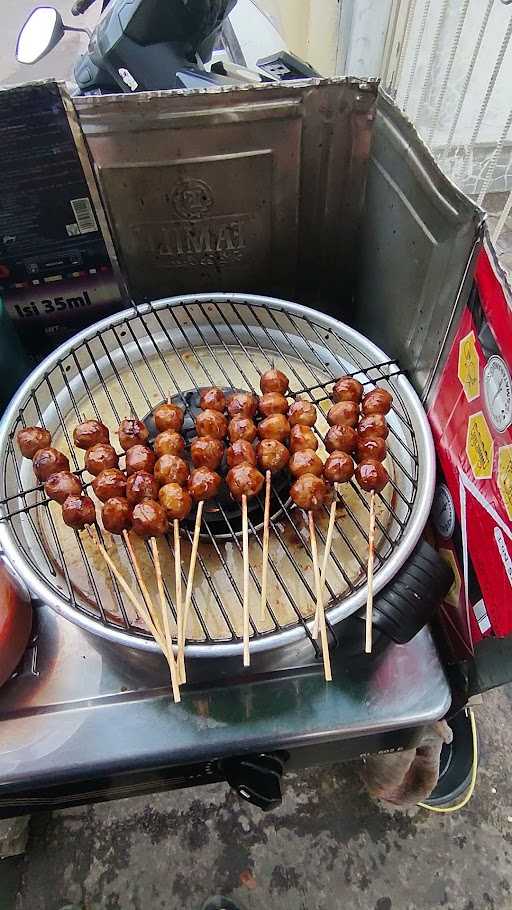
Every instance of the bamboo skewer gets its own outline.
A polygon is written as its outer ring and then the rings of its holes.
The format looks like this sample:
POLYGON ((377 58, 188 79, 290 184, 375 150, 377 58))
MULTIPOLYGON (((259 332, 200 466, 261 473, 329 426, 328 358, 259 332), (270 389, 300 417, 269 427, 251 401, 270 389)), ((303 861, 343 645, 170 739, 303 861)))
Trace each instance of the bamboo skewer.
POLYGON ((319 616, 319 622, 324 669, 325 681, 332 681, 332 676, 325 618, 325 612, 323 608, 322 597, 322 589, 321 585, 316 536, 313 512, 309 511, 308 515, 310 539, 314 573, 317 605, 317 612, 319 616))
POLYGON ((148 611, 153 623, 159 634, 160 638, 164 643, 164 653, 166 653, 165 642, 165 634, 162 625, 159 623, 157 613, 146 585, 143 578, 128 532, 126 529, 123 533, 123 538, 127 547, 134 572, 146 603, 148 611))
POLYGON ((192 589, 196 563, 199 541, 200 530, 204 505, 204 501, 200 500, 198 503, 194 531, 191 555, 190 560, 182 622, 181 646, 180 657, 180 677, 184 683, 186 679, 184 657, 184 649, 186 632, 192 594, 192 589))
POLYGON ((181 567, 181 546, 179 520, 174 518, 173 523, 174 547, 175 587, 176 620, 177 628, 177 645, 178 649, 177 654, 178 678, 180 684, 185 682, 184 660, 183 627, 183 613, 182 590, 181 567))
POLYGON ((369 545, 367 575, 368 589, 366 609, 365 630, 365 653, 372 653, 372 635, 373 613, 373 584, 374 562, 375 526, 375 493, 372 489, 370 496, 369 529, 369 545))
POLYGON ((243 541, 243 663, 244 667, 250 666, 249 640, 249 554, 247 497, 244 493, 242 496, 242 519, 243 541))
POLYGON ((161 567, 156 537, 151 539, 151 547, 153 559, 155 567, 156 578, 164 627, 167 650, 167 655, 169 664, 172 690, 175 703, 179 703, 181 699, 178 681, 177 666, 174 657, 172 639, 169 622, 168 610, 163 583, 161 567))
POLYGON ((89 529, 87 529, 90 538, 106 563, 121 588, 138 613, 140 613, 153 637, 165 654, 165 643, 155 627, 145 604, 143 600, 136 598, 127 582, 109 555, 96 534, 89 529))
MULTIPOLYGON (((331 504, 323 558, 320 580, 322 593, 322 605, 323 603, 323 594, 325 589, 327 565, 331 550, 335 523, 336 519, 336 512, 338 503, 337 499, 338 493, 338 484, 334 484, 334 496, 331 504)), ((315 619, 312 633, 314 638, 318 639, 320 616, 319 618, 318 607, 315 614, 315 619)))
POLYGON ((260 619, 263 623, 265 617, 267 594, 268 563, 269 547, 270 504, 271 494, 271 471, 267 470, 265 476, 265 502, 264 513, 262 565, 261 588, 260 615, 260 619))

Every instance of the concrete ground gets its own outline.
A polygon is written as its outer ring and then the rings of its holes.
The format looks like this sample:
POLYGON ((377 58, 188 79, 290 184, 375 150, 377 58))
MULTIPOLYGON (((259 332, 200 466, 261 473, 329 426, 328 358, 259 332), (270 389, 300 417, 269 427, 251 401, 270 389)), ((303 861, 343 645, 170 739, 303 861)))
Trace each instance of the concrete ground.
POLYGON ((80 52, 86 49, 88 41, 86 34, 69 33, 64 36, 60 43, 46 58, 31 66, 20 64, 16 61, 15 54, 17 35, 32 9, 39 5, 52 5, 61 13, 64 23, 72 26, 92 28, 98 19, 101 3, 97 0, 86 14, 75 18, 70 13, 73 0, 52 0, 48 3, 44 0, 2 0, 1 4, 2 26, 0 32, 0 87, 8 86, 38 79, 55 77, 61 79, 72 79, 74 63, 80 52))
POLYGON ((249 910, 429 910, 512 910, 512 788, 509 760, 512 749, 512 729, 509 721, 512 693, 510 686, 486 695, 477 713, 482 754, 475 796, 467 807, 455 815, 436 815, 419 809, 411 813, 385 812, 370 801, 360 786, 357 764, 338 765, 287 776, 284 803, 279 810, 266 815, 241 802, 222 785, 61 811, 32 819, 26 856, 0 863, 0 910, 60 910, 68 905, 85 910, 196 910, 211 893, 225 892, 249 910))

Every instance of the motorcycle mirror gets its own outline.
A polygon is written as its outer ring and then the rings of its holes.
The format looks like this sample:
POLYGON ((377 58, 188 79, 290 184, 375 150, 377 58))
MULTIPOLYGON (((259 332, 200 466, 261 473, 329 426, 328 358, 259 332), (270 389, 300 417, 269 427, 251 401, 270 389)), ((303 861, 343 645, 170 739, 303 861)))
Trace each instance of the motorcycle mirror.
POLYGON ((52 7, 37 7, 30 15, 19 33, 16 50, 16 59, 23 64, 34 64, 51 51, 62 38, 65 30, 60 13, 52 7))

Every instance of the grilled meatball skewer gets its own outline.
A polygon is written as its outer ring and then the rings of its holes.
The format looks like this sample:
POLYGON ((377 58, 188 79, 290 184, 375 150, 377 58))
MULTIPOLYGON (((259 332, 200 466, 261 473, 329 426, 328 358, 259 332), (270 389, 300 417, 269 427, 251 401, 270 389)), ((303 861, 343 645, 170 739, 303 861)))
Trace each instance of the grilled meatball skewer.
MULTIPOLYGON (((166 599, 163 585, 160 559, 156 537, 165 535, 168 529, 168 524, 166 512, 162 505, 155 500, 144 498, 133 507, 132 520, 132 526, 135 533, 140 537, 149 540, 154 564, 160 604, 160 616, 145 583, 127 528, 123 529, 122 534, 129 553, 132 565, 144 598, 147 609, 146 614, 146 622, 150 621, 150 628, 154 629, 160 645, 169 665, 171 685, 175 703, 180 702, 179 682, 176 662, 174 656, 166 599)), ((128 510, 132 507, 128 503, 128 510)))
POLYGON ((226 409, 226 398, 222 389, 215 387, 212 387, 201 390, 199 406, 203 410, 209 409, 218 411, 223 414, 226 409))
POLYGON ((116 533, 121 532, 129 553, 133 568, 140 585, 145 603, 144 617, 152 633, 160 645, 169 664, 174 701, 180 701, 178 681, 161 572, 160 562, 156 538, 167 532, 168 524, 164 509, 156 500, 158 485, 153 473, 156 465, 160 463, 160 470, 166 471, 165 459, 176 458, 179 462, 178 453, 184 450, 184 441, 179 434, 183 421, 183 409, 177 405, 167 402, 156 408, 153 415, 158 434, 157 439, 157 456, 148 445, 149 433, 144 423, 134 417, 122 421, 118 430, 120 444, 126 453, 126 499, 108 500, 103 509, 104 525, 116 533), (143 578, 128 532, 130 527, 139 536, 150 541, 154 563, 162 615, 159 616, 143 578))
POLYGON ((178 651, 178 664, 181 681, 186 681, 186 673, 184 657, 184 650, 192 593, 193 582, 194 578, 203 512, 204 502, 215 497, 218 493, 222 483, 222 477, 205 463, 193 469, 188 479, 186 492, 192 505, 192 501, 197 502, 197 508, 187 582, 182 618, 182 627, 178 651))
MULTIPOLYGON (((181 646, 182 626, 181 544, 180 539, 180 521, 187 517, 192 507, 192 500, 185 486, 190 474, 188 463, 181 457, 185 448, 185 441, 176 428, 179 421, 181 427, 183 416, 182 410, 162 405, 160 409, 160 425, 167 423, 166 429, 162 429, 157 439, 160 456, 155 464, 154 473, 155 487, 160 489, 155 496, 167 519, 172 520, 174 540, 175 590, 178 654, 181 646)), ((168 622, 168 614, 164 612, 164 631, 172 649, 168 622)), ((176 668, 176 675, 179 683, 181 680, 178 661, 176 668)), ((142 477, 137 485, 144 487, 146 482, 142 477)), ((155 561, 157 569, 157 584, 159 584, 159 570, 155 561)), ((155 556, 156 542, 151 544, 155 556)))
POLYGON ((303 473, 295 480, 290 490, 290 495, 297 506, 307 512, 316 596, 316 607, 313 634, 318 636, 318 628, 320 632, 325 677, 326 681, 330 681, 332 676, 322 592, 314 516, 314 512, 321 508, 328 499, 329 492, 327 484, 323 478, 311 473, 303 473))
POLYGON ((277 392, 283 395, 288 391, 289 383, 288 377, 280 370, 273 368, 263 373, 260 378, 260 388, 263 394, 266 394, 272 392, 277 392))
POLYGON ((109 429, 102 423, 95 419, 90 419, 82 422, 75 427, 73 433, 73 442, 76 447, 86 450, 97 444, 101 443, 108 444, 110 441, 109 429))
MULTIPOLYGON (((324 477, 326 481, 333 484, 334 495, 331 504, 321 571, 321 587, 324 592, 328 562, 330 554, 335 524, 339 490, 339 484, 348 482, 354 474, 354 463, 351 455, 344 451, 334 450, 328 457, 324 465, 324 477)), ((315 620, 314 634, 318 634, 318 628, 315 620)), ((345 427, 337 428, 330 429, 349 429, 353 432, 352 428, 345 427)))
POLYGON ((32 461, 34 473, 39 481, 46 482, 52 474, 62 471, 69 472, 70 467, 68 458, 62 453, 53 447, 38 449, 35 453, 32 461))
POLYGON ((362 490, 370 493, 368 539, 369 543, 367 573, 368 585, 365 624, 365 653, 372 653, 373 614, 373 584, 375 537, 375 493, 383 490, 390 478, 381 460, 385 455, 386 441, 389 431, 385 416, 389 412, 392 402, 392 395, 385 390, 377 388, 364 395, 362 402, 363 417, 358 424, 358 437, 357 450, 363 457, 356 468, 355 475, 358 484, 362 490), (373 451, 373 457, 368 457, 368 453, 373 451))
POLYGON ((33 459, 37 451, 41 449, 48 449, 51 445, 51 434, 45 428, 34 426, 36 427, 26 427, 18 431, 17 436, 17 442, 23 456, 28 459, 33 459))
POLYGON ((249 607, 249 553, 247 499, 259 494, 264 484, 264 476, 251 464, 247 462, 241 462, 232 467, 228 473, 226 481, 232 497, 241 501, 242 511, 243 564, 243 660, 244 666, 250 666, 249 639, 249 624, 250 620, 249 607))
MULTIPOLYGON (((156 483, 152 475, 142 470, 152 471, 156 457, 146 444, 149 435, 145 425, 132 417, 121 422, 118 433, 121 446, 126 452, 126 466, 131 489, 130 500, 125 496, 128 484, 125 474, 118 469, 118 455, 109 443, 109 432, 105 425, 95 420, 85 421, 76 427, 73 434, 75 445, 86 450, 85 463, 86 469, 95 476, 92 485, 96 496, 103 502, 102 513, 103 528, 110 533, 123 536, 128 549, 133 567, 143 591, 143 601, 139 602, 134 596, 125 580, 96 536, 90 532, 91 538, 125 593, 143 617, 149 630, 168 659, 171 670, 171 681, 175 702, 180 700, 171 639, 165 639, 139 568, 128 533, 133 524, 133 508, 141 509, 136 526, 136 532, 145 535, 163 530, 163 524, 155 509, 151 515, 147 508, 151 501, 147 496, 156 493, 156 483), (140 476, 145 474, 146 479, 141 485, 140 476)), ((94 503, 86 496, 68 496, 63 505, 63 519, 70 526, 81 529, 95 520, 94 503)), ((152 536, 151 541, 160 591, 161 585, 161 571, 155 540, 152 536)), ((162 612, 165 626, 166 615, 165 604, 163 599, 162 612)))
POLYGON ((91 498, 86 495, 71 495, 67 497, 62 506, 62 515, 64 523, 75 530, 82 530, 88 525, 94 524, 96 519, 96 515, 94 503, 91 498))
POLYGON ((49 499, 53 500, 62 505, 69 495, 81 496, 82 486, 81 482, 77 476, 68 471, 59 471, 50 475, 44 486, 45 492, 49 499))
POLYGON ((334 385, 332 397, 334 402, 337 403, 341 401, 351 401, 359 404, 363 395, 363 385, 353 377, 348 375, 344 375, 334 385))
POLYGON ((258 462, 261 469, 265 471, 265 503, 264 510, 262 566, 260 612, 260 620, 264 622, 267 597, 268 562, 270 523, 271 479, 273 474, 277 473, 286 467, 290 458, 289 451, 283 443, 276 439, 267 438, 261 440, 258 446, 257 453, 258 462))
POLYGON ((164 483, 159 492, 159 500, 169 518, 173 524, 174 554, 175 588, 175 593, 178 653, 177 660, 177 674, 179 683, 185 682, 184 667, 181 660, 184 647, 183 601, 182 596, 181 557, 180 521, 187 517, 192 507, 192 499, 186 487, 175 481, 164 483))

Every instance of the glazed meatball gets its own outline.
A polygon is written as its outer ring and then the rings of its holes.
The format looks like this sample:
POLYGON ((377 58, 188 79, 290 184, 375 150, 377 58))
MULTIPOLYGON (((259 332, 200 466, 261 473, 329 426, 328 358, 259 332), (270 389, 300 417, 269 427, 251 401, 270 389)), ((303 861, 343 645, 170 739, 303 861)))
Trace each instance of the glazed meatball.
POLYGON ((277 369, 271 369, 262 374, 260 381, 260 388, 263 394, 271 392, 277 392, 285 395, 289 386, 289 381, 287 376, 281 371, 277 369))
POLYGON ((97 475, 102 471, 108 468, 114 468, 118 467, 119 459, 115 449, 109 444, 99 443, 87 450, 85 457, 85 467, 92 475, 97 475))
POLYGON ((291 428, 289 448, 292 454, 301 449, 312 449, 316 451, 318 447, 318 440, 315 434, 311 428, 307 426, 296 425, 291 428))
POLYGON ((123 531, 130 530, 132 523, 132 507, 126 498, 119 496, 108 499, 103 506, 102 511, 102 522, 104 529, 112 534, 122 534, 123 531))
POLYGON ((365 439, 371 437, 379 437, 385 440, 390 432, 385 417, 380 414, 375 414, 364 417, 359 423, 357 429, 360 439, 365 439))
POLYGON ((254 417, 257 411, 258 403, 256 396, 248 392, 235 392, 227 398, 227 407, 228 413, 231 418, 240 417, 254 417))
POLYGON ((358 439, 357 431, 353 428, 345 425, 331 427, 325 437, 325 446, 328 452, 340 451, 350 454, 354 452, 358 439))
POLYGON ((184 413, 183 408, 176 404, 166 402, 157 407, 153 412, 153 416, 156 428, 158 432, 162 432, 168 430, 180 431, 182 427, 184 418, 184 413))
POLYGON ((285 396, 277 392, 270 392, 260 397, 258 401, 258 410, 262 417, 267 417, 278 413, 287 414, 289 406, 285 396))
POLYGON ((113 497, 124 497, 126 492, 126 477, 124 473, 116 468, 107 468, 99 473, 94 479, 92 483, 93 490, 98 499, 104 502, 113 497))
POLYGON ((27 427, 18 431, 17 436, 17 442, 21 452, 25 458, 32 459, 37 451, 41 449, 48 449, 51 445, 51 435, 47 430, 40 427, 27 427))
POLYGON ((313 474, 306 473, 297 478, 290 489, 290 495, 292 499, 298 507, 307 511, 314 511, 320 509, 328 500, 330 493, 329 489, 324 479, 313 474))
POLYGON ((185 449, 185 441, 182 435, 176 431, 166 430, 157 435, 154 441, 153 447, 155 453, 158 458, 165 454, 182 455, 185 449))
POLYGON ((145 499, 149 499, 156 500, 158 495, 158 485, 154 475, 145 471, 138 471, 130 476, 127 480, 126 485, 126 497, 128 501, 132 506, 143 501, 145 499))
POLYGON ((95 524, 96 516, 94 503, 91 498, 85 495, 78 496, 70 494, 64 502, 62 508, 62 515, 64 523, 68 526, 76 530, 83 530, 86 525, 95 524))
POLYGON ((359 407, 357 403, 350 401, 342 401, 333 405, 329 410, 327 414, 327 421, 332 426, 348 426, 355 427, 357 423, 359 415, 359 407))
POLYGON ((393 396, 386 390, 380 388, 376 388, 367 393, 362 400, 362 409, 363 415, 367 416, 375 414, 380 414, 385 415, 390 411, 393 399, 393 396))
POLYGON ((231 443, 241 439, 245 440, 250 443, 257 437, 258 430, 252 418, 240 416, 231 419, 228 426, 228 432, 231 443))
POLYGON ((244 494, 248 499, 257 495, 262 489, 264 482, 264 476, 253 465, 246 463, 241 463, 231 468, 227 475, 226 480, 228 487, 233 498, 240 500, 244 494))
POLYGON ((208 436, 223 440, 227 433, 228 423, 226 417, 221 413, 212 409, 206 409, 198 414, 196 418, 196 431, 198 436, 208 436))
POLYGON ((194 438, 191 443, 190 450, 191 458, 193 463, 196 467, 205 466, 215 471, 221 463, 224 453, 224 445, 222 441, 213 437, 204 436, 194 438))
POLYGON ((354 463, 351 456, 341 451, 335 451, 327 459, 324 466, 324 477, 330 483, 344 483, 351 479, 354 473, 354 463))
POLYGON ((125 465, 127 474, 130 475, 139 471, 145 471, 149 473, 153 471, 156 461, 156 457, 152 450, 147 446, 138 444, 129 448, 126 454, 126 460, 125 465))
POLYGON ((356 446, 356 459, 359 461, 370 459, 379 461, 383 461, 386 457, 387 449, 385 440, 381 437, 375 437, 369 436, 362 439, 358 438, 356 446))
POLYGON ((289 461, 290 455, 288 450, 285 445, 278 440, 274 439, 264 439, 259 444, 257 450, 257 457, 260 468, 265 471, 269 470, 274 474, 285 468, 289 461))
POLYGON ((359 403, 363 394, 363 385, 357 380, 349 376, 343 376, 334 385, 332 396, 334 402, 349 401, 359 403))
POLYGON ((226 398, 223 391, 219 388, 215 387, 210 387, 212 388, 205 389, 201 392, 199 405, 202 410, 210 409, 215 411, 224 412, 226 408, 226 398))
POLYGON ((33 467, 36 477, 43 482, 47 481, 50 476, 61 471, 69 471, 70 466, 68 458, 56 449, 52 447, 38 449, 33 458, 33 467))
POLYGON ((144 423, 136 418, 128 418, 121 421, 118 430, 118 434, 119 442, 123 450, 127 451, 132 446, 138 444, 146 444, 149 438, 149 433, 144 423))
POLYGON ((145 499, 134 507, 132 515, 132 527, 134 531, 139 537, 146 538, 154 537, 164 535, 168 529, 168 523, 166 513, 162 505, 155 501, 149 499, 145 499))
POLYGON ((292 475, 297 478, 305 474, 313 474, 321 478, 323 471, 323 462, 313 449, 302 449, 295 452, 290 459, 289 468, 292 475))
POLYGON ((288 420, 285 415, 279 413, 270 416, 264 419, 258 426, 258 432, 261 439, 276 439, 282 442, 289 437, 291 428, 288 420))
POLYGON ((227 450, 226 455, 226 459, 228 467, 231 468, 240 463, 246 462, 252 465, 256 465, 256 452, 252 444, 244 439, 237 439, 227 450))
POLYGON ((312 427, 315 425, 317 417, 317 410, 315 405, 311 402, 298 399, 293 402, 288 411, 288 419, 291 427, 298 424, 312 427))
POLYGON ((109 431, 105 425, 96 419, 91 419, 78 424, 73 431, 73 443, 79 448, 86 450, 99 443, 104 443, 108 444, 110 442, 109 431))
POLYGON ((82 489, 82 485, 78 477, 68 471, 60 471, 49 476, 44 486, 45 492, 49 499, 53 500, 62 505, 67 497, 72 495, 76 496, 80 496, 82 489))
POLYGON ((171 483, 163 485, 159 492, 159 501, 169 519, 181 521, 189 515, 193 504, 192 498, 187 489, 175 483, 171 483))
POLYGON ((186 484, 189 474, 189 468, 186 462, 181 457, 172 455, 164 455, 155 463, 154 474, 155 478, 159 486, 170 483, 177 483, 181 485, 186 484))
POLYGON ((206 466, 202 466, 193 470, 188 480, 187 488, 189 493, 196 502, 207 500, 216 496, 219 491, 222 481, 221 475, 206 466))
POLYGON ((388 472, 382 463, 373 459, 369 459, 360 463, 356 468, 355 475, 357 481, 362 490, 369 492, 379 492, 383 490, 389 480, 388 472))

